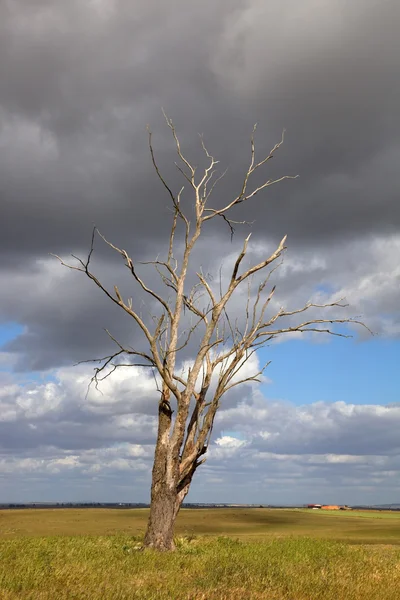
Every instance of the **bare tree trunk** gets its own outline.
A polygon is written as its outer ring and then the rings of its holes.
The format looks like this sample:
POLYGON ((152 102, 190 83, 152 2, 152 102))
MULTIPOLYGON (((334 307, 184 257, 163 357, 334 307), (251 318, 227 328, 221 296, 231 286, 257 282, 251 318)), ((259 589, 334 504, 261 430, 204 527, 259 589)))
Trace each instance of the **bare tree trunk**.
POLYGON ((170 441, 169 437, 172 419, 172 412, 169 402, 169 391, 164 391, 159 404, 159 410, 158 431, 152 475, 150 515, 144 542, 144 546, 164 551, 174 549, 173 537, 175 520, 177 515, 176 505, 177 501, 177 486, 175 469, 171 459, 170 441))
POLYGON ((175 489, 171 490, 164 485, 160 486, 155 490, 152 485, 152 495, 149 520, 144 542, 145 547, 152 548, 161 551, 175 550, 174 537, 174 531, 176 519, 183 501, 189 490, 189 483, 182 491, 177 493, 175 489))
POLYGON ((152 488, 150 514, 144 542, 145 547, 153 548, 157 550, 164 551, 173 550, 175 546, 173 538, 174 534, 174 527, 177 514, 176 506, 177 496, 176 491, 169 489, 166 485, 156 486, 153 483, 152 488))
POLYGON ((185 476, 181 479, 180 468, 181 461, 179 455, 175 455, 170 442, 170 433, 172 422, 172 412, 169 402, 169 390, 164 390, 159 405, 159 412, 158 431, 152 475, 151 498, 150 513, 144 543, 145 547, 153 548, 157 550, 165 551, 174 549, 174 530, 175 522, 183 501, 189 491, 193 475, 197 467, 196 459, 190 466, 185 476))

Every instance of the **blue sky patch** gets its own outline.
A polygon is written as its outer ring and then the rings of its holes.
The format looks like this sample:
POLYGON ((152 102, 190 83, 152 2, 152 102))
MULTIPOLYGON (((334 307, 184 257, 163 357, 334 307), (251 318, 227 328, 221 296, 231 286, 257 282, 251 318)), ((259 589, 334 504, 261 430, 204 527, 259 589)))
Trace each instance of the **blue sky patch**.
POLYGON ((17 323, 10 322, 8 323, 0 323, 0 349, 7 343, 12 340, 21 335, 24 330, 23 326, 17 323))
POLYGON ((398 358, 400 354, 400 341, 375 338, 361 343, 353 339, 329 338, 325 344, 319 344, 294 340, 264 348, 259 353, 260 362, 273 361, 264 373, 273 382, 263 386, 265 395, 270 398, 286 400, 298 405, 322 401, 334 402, 339 401, 357 404, 387 404, 400 401, 400 381, 398 375, 398 358))

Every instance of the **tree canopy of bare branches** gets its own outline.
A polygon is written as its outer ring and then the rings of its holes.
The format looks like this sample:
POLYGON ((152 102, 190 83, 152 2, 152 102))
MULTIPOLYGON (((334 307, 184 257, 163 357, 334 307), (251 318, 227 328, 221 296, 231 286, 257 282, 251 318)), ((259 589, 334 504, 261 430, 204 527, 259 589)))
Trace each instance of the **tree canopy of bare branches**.
POLYGON ((156 269, 165 291, 160 293, 150 287, 138 272, 137 265, 127 251, 109 240, 94 227, 89 252, 85 260, 74 256, 75 264, 68 264, 57 256, 62 265, 84 273, 106 296, 132 319, 141 331, 147 351, 127 347, 107 331, 117 350, 98 360, 92 381, 96 385, 121 366, 134 365, 152 369, 159 383, 158 432, 153 466, 150 515, 145 541, 146 546, 162 550, 174 549, 173 534, 175 520, 182 503, 188 492, 195 472, 205 460, 215 417, 222 397, 231 389, 246 382, 259 381, 267 364, 251 375, 240 377, 243 366, 257 350, 278 336, 296 332, 313 332, 345 336, 334 327, 338 323, 362 323, 356 319, 316 318, 314 310, 346 306, 341 299, 328 304, 309 303, 297 309, 288 310, 283 307, 272 311, 275 287, 270 284, 271 276, 279 266, 286 247, 286 235, 281 239, 272 253, 248 268, 243 267, 248 250, 250 235, 246 237, 234 263, 225 287, 215 290, 204 273, 196 272, 196 284, 188 290, 192 253, 209 220, 220 219, 232 236, 237 225, 246 223, 232 219, 232 209, 240 204, 249 203, 261 192, 283 180, 297 177, 284 175, 276 179, 265 179, 260 185, 252 187, 253 175, 264 168, 283 144, 284 137, 261 159, 256 158, 254 127, 250 140, 250 159, 237 195, 219 208, 211 207, 210 199, 223 173, 218 176, 217 161, 209 152, 201 137, 200 141, 207 165, 200 175, 184 154, 173 121, 164 115, 175 145, 178 160, 176 164, 185 184, 177 193, 169 185, 160 170, 153 147, 152 132, 148 129, 150 155, 156 173, 169 198, 173 213, 167 249, 163 260, 156 259, 147 263, 156 269), (143 294, 149 297, 159 308, 150 325, 145 321, 132 298, 125 298, 118 287, 108 289, 91 269, 96 236, 119 256, 143 294), (228 315, 228 302, 239 288, 247 289, 241 328, 228 315), (196 340, 196 354, 186 372, 182 372, 180 354, 195 336, 196 340), (181 200, 185 186, 189 190, 192 201, 192 221, 183 209, 181 200), (178 260, 175 250, 179 231, 183 231, 183 249, 178 260), (191 315, 190 325, 180 331, 185 314, 191 315), (254 294, 249 290, 256 276, 258 282, 254 294))

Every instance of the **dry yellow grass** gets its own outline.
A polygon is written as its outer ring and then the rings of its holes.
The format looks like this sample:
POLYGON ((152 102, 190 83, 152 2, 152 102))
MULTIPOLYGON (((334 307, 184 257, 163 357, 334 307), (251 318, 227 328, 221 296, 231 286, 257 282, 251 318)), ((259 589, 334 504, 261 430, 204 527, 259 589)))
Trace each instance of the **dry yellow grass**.
MULTIPOLYGON (((324 512, 307 510, 273 509, 183 509, 178 516, 176 535, 194 534, 199 535, 229 535, 245 540, 263 540, 267 537, 285 536, 290 535, 309 536, 353 543, 381 543, 400 544, 400 513, 380 512, 324 512)), ((0 510, 0 537, 67 535, 112 535, 120 533, 138 535, 144 533, 148 516, 148 509, 26 509, 22 510, 0 510)))
POLYGON ((366 518, 361 515, 328 517, 297 511, 249 510, 183 511, 178 527, 177 552, 170 554, 137 551, 146 520, 146 511, 76 510, 2 511, 0 518, 0 600, 186 600, 398 600, 400 596, 400 547, 391 543, 399 541, 399 518, 366 518), (353 544, 331 541, 329 536, 344 540, 346 523, 351 532, 348 538, 353 544), (196 530, 198 535, 180 536, 179 532, 196 530), (367 536, 368 545, 361 545, 368 528, 372 529, 367 536), (220 537, 221 530, 233 537, 220 537))

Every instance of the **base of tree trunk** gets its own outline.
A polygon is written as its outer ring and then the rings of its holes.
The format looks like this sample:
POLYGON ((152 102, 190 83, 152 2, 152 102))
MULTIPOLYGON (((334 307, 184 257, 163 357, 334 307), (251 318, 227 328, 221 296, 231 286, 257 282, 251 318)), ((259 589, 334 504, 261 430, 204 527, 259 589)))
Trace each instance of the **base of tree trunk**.
POLYGON ((176 506, 177 498, 175 493, 167 492, 160 490, 156 497, 152 497, 149 519, 146 533, 144 541, 144 547, 154 549, 160 551, 171 551, 175 549, 174 538, 174 527, 177 514, 176 506))

